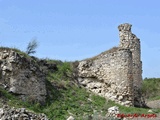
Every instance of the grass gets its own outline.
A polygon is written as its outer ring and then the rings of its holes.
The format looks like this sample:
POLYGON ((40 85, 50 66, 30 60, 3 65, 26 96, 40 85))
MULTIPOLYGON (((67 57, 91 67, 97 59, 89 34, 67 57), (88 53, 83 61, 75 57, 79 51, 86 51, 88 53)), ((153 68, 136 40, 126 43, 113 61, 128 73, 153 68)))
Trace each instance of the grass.
POLYGON ((45 59, 44 59, 47 63, 52 64, 61 65, 63 62, 60 60, 55 60, 47 58, 45 59))
POLYGON ((142 93, 144 94, 145 98, 151 100, 155 100, 160 98, 160 78, 146 78, 143 80, 142 89, 142 93))
POLYGON ((156 97, 152 97, 148 99, 149 101, 156 100, 160 100, 160 96, 154 96, 156 97))
POLYGON ((45 106, 41 106, 41 105, 37 103, 35 104, 31 104, 27 102, 20 101, 15 97, 6 91, 3 91, 3 93, 7 99, 7 101, 10 106, 19 107, 24 107, 37 113, 45 113, 48 117, 51 120, 66 120, 71 114, 75 118, 79 120, 83 120, 85 118, 82 116, 86 116, 86 118, 87 118, 92 115, 96 116, 96 113, 99 117, 99 115, 104 116, 107 112, 108 108, 114 106, 118 106, 122 114, 123 112, 124 114, 131 113, 147 113, 148 109, 139 108, 131 107, 125 107, 117 104, 112 101, 108 100, 105 99, 105 98, 86 92, 86 90, 82 88, 79 88, 75 86, 68 84, 67 88, 66 89, 60 88, 57 89, 53 87, 51 83, 49 82, 47 86, 51 88, 48 90, 52 90, 51 95, 53 95, 53 96, 49 98, 49 100, 45 106))
MULTIPOLYGON (((7 92, 7 91, 0 89, 0 91, 3 97, 7 100, 7 104, 11 106, 18 107, 24 107, 37 113, 42 113, 46 114, 49 119, 52 120, 65 120, 71 115, 78 120, 88 120, 91 115, 95 119, 97 119, 101 117, 101 118, 105 116, 109 107, 115 106, 119 106, 120 113, 126 114, 130 113, 131 114, 147 114, 148 110, 144 108, 126 107, 117 104, 110 100, 106 100, 106 99, 97 95, 87 92, 84 88, 77 86, 73 80, 71 75, 72 73, 72 66, 70 62, 66 62, 50 61, 51 62, 57 62, 58 71, 54 72, 50 72, 47 78, 46 84, 48 92, 47 100, 46 105, 42 106, 39 103, 31 104, 28 102, 24 102, 19 100, 14 96, 7 92)), ((160 112, 160 110, 156 108, 155 112, 160 112)), ((146 82, 144 85, 148 85, 146 82)), ((156 89, 150 89, 151 91, 156 89)), ((147 82, 149 81, 144 81, 147 82)))

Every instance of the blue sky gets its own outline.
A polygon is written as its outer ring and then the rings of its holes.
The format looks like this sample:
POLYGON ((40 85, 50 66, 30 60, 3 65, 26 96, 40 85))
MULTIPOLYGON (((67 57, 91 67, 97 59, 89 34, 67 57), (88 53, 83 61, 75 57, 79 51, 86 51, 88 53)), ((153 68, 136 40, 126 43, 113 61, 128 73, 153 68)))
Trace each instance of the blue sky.
POLYGON ((69 61, 80 60, 94 56, 98 54, 119 44, 119 39, 117 26, 122 23, 128 23, 132 24, 132 31, 141 41, 141 56, 143 64, 143 77, 160 77, 160 19, 160 7, 159 9, 160 1, 158 0, 136 0, 132 1, 124 0, 0 0, 0 46, 16 47, 25 52, 28 42, 33 39, 37 39, 39 45, 37 49, 37 53, 34 55, 40 58, 47 58, 65 60, 69 61))

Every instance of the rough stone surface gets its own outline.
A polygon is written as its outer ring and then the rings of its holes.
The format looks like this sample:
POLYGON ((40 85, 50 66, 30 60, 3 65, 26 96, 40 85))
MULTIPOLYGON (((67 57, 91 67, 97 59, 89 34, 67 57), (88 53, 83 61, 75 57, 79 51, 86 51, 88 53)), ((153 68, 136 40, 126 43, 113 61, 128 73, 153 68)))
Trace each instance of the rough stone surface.
POLYGON ((119 108, 117 106, 113 106, 113 107, 108 108, 108 112, 106 116, 106 117, 110 117, 117 118, 117 114, 121 113, 119 112, 119 108))
POLYGON ((140 41, 131 31, 131 25, 126 23, 127 24, 122 24, 118 26, 119 32, 120 42, 119 47, 115 47, 92 58, 87 59, 80 61, 78 65, 77 66, 78 82, 85 87, 91 91, 99 95, 110 99, 116 102, 126 106, 141 106, 139 107, 145 106, 145 101, 144 101, 141 93, 142 75, 142 63, 140 57, 141 52, 140 49, 140 41))
POLYGON ((18 53, 11 49, 0 49, 0 86, 12 93, 14 94, 23 100, 27 100, 31 102, 36 102, 45 103, 46 95, 47 94, 46 92, 45 77, 46 79, 44 69, 41 68, 37 60, 33 59, 34 58, 27 57, 18 53))
POLYGON ((69 116, 71 117, 67 118, 67 120, 75 120, 73 116, 69 116))
POLYGON ((48 119, 45 114, 36 114, 29 111, 24 108, 13 108, 12 106, 12 108, 5 105, 5 106, 2 107, 4 108, 0 108, 0 120, 48 120, 48 119))

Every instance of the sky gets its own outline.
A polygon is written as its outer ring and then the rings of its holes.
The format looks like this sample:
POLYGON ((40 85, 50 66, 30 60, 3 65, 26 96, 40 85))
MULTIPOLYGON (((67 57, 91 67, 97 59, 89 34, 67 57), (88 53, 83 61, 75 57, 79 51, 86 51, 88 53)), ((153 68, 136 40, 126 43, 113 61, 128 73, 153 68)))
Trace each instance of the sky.
POLYGON ((118 25, 124 23, 128 23, 132 24, 132 32, 140 39, 141 43, 141 57, 143 66, 143 78, 148 77, 148 78, 159 77, 160 79, 160 10, 160 0, 130 0, 132 1, 124 0, 0 0, 0 46, 13 47, 17 48, 25 52, 28 44, 31 40, 36 39, 38 43, 38 47, 34 56, 41 58, 46 58, 59 60, 66 61, 71 61, 80 60, 92 57, 115 46, 119 46, 119 38, 118 25))

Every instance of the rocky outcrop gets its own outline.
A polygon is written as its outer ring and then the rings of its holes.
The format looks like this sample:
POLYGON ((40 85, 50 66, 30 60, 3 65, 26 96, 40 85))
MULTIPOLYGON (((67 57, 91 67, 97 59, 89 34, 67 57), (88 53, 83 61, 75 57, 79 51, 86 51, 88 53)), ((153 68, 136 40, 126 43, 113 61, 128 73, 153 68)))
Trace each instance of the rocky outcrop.
POLYGON ((46 90, 45 80, 46 78, 44 69, 39 65, 38 61, 24 54, 21 54, 11 49, 0 49, 0 83, 1 87, 2 87, 20 98, 23 100, 27 100, 31 102, 39 102, 43 104, 45 103, 46 95, 47 95, 46 90))
POLYGON ((131 25, 129 24, 122 24, 118 26, 120 38, 120 43, 119 47, 115 47, 92 58, 80 61, 78 67, 77 65, 78 82, 85 87, 91 91, 99 95, 110 99, 116 102, 126 106, 141 106, 139 107, 145 106, 145 102, 144 101, 141 94, 142 72, 142 63, 140 57, 140 42, 138 38, 131 31, 131 25))
POLYGON ((109 117, 113 117, 114 119, 118 119, 117 114, 121 113, 119 112, 119 108, 117 106, 113 106, 113 107, 108 108, 108 113, 106 115, 107 119, 109 117))
POLYGON ((6 106, 3 106, 3 108, 0 108, 0 119, 3 120, 48 120, 48 119, 45 114, 36 114, 29 111, 24 108, 16 108, 12 107, 12 108, 8 106, 4 105, 6 106))

